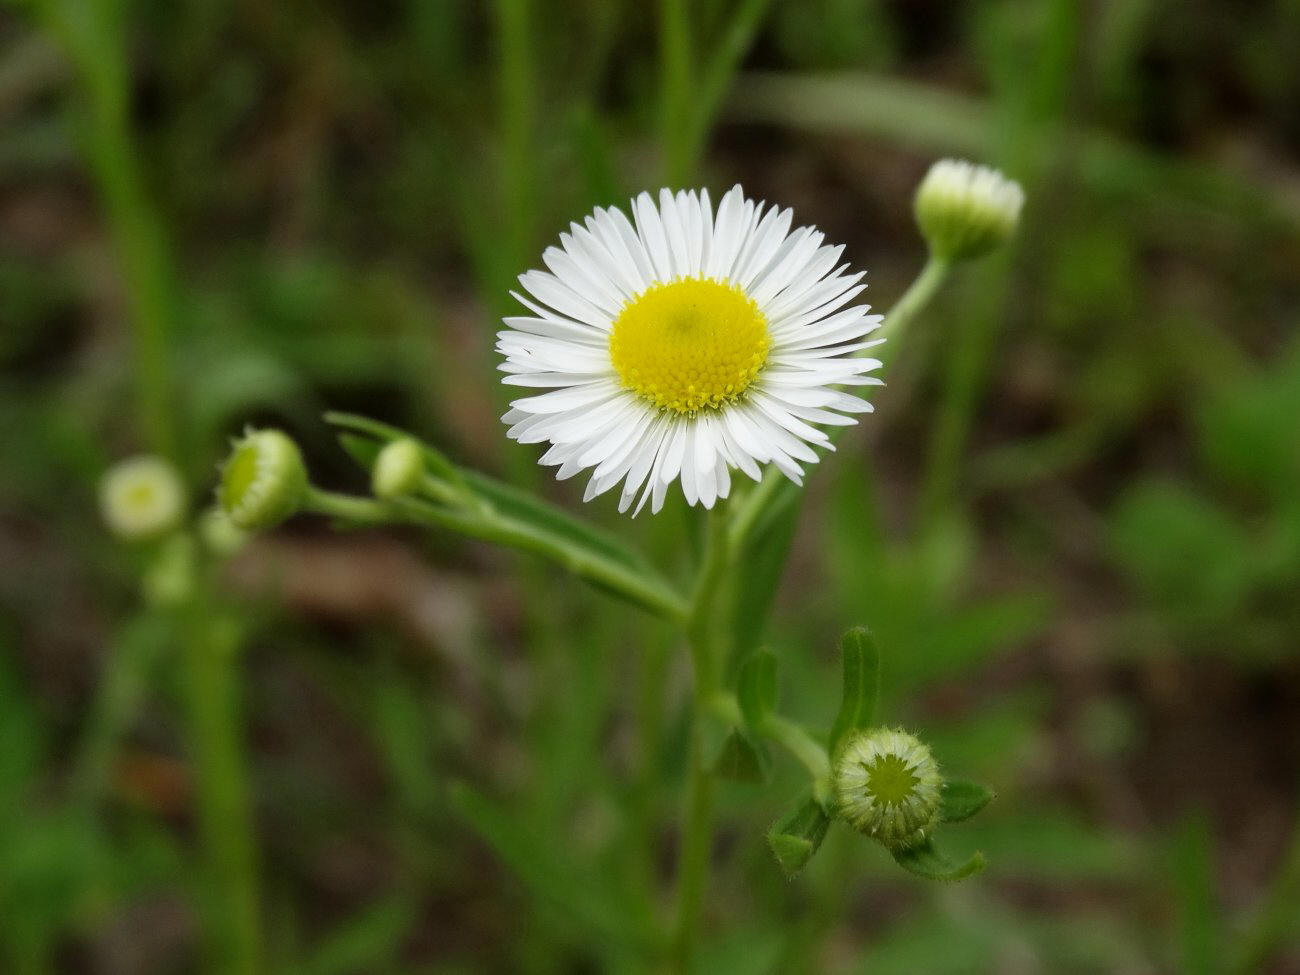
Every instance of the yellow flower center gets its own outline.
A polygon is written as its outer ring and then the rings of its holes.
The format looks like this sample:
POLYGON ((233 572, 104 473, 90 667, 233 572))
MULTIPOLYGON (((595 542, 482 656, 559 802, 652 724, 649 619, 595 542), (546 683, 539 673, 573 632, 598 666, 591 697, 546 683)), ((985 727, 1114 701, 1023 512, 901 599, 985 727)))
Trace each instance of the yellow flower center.
POLYGON ((702 278, 680 278, 664 284, 655 284, 625 306, 614 323, 609 340, 609 355, 623 385, 660 409, 688 415, 736 401, 750 385, 766 361, 770 343, 766 321, 752 299, 731 283, 702 278))

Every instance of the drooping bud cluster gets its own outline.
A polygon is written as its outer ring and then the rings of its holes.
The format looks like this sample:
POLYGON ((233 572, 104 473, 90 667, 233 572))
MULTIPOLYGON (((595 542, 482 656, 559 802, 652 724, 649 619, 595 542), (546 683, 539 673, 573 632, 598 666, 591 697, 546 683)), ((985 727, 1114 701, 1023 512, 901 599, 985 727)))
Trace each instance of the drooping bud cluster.
POLYGON ((372 468, 372 490, 377 497, 386 500, 411 494, 417 489, 424 472, 424 461, 421 446, 411 438, 401 438, 387 443, 380 451, 372 468))
POLYGON ((234 442, 231 455, 222 468, 217 500, 236 528, 246 531, 262 530, 273 527, 294 514, 301 505, 308 486, 307 474, 299 449, 293 440, 277 429, 247 431, 245 436, 234 442))
POLYGON ((142 541, 157 538, 179 527, 184 517, 186 505, 185 490, 179 474, 168 461, 153 455, 142 455, 118 463, 103 476, 100 485, 100 507, 105 523, 114 534, 127 541, 142 541))
POLYGON ((934 163, 918 188, 915 199, 915 212, 918 223, 933 254, 942 260, 958 260, 979 257, 1006 241, 1016 229, 1025 196, 1020 185, 996 170, 964 161, 946 159, 934 163))
POLYGON ((833 771, 833 784, 837 813, 856 830, 876 839, 893 852, 905 850, 922 843, 939 822, 942 780, 929 748, 915 737, 900 729, 879 728, 857 733, 843 745, 837 755, 833 771))

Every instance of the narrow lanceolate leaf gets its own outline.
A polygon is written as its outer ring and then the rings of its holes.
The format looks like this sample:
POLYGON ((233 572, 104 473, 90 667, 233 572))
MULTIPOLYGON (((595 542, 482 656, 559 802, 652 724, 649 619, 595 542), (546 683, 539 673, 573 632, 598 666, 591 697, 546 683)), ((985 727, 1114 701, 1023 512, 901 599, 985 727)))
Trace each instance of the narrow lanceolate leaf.
MULTIPOLYGON (((537 553, 563 565, 592 584, 663 616, 680 617, 686 612, 685 598, 644 556, 611 533, 605 532, 523 491, 476 472, 457 467, 436 450, 422 444, 426 469, 458 498, 464 497, 464 504, 444 512, 439 524, 467 535, 537 553)), ((366 436, 382 443, 411 436, 403 430, 350 414, 328 413, 325 419, 346 431, 340 438, 346 450, 365 467, 371 466, 379 449, 365 446, 366 436)))
POLYGON ((771 827, 767 835, 769 846, 778 863, 789 878, 793 879, 806 865, 819 848, 830 824, 830 818, 821 804, 809 795, 793 807, 771 827))
POLYGON ((967 878, 981 871, 986 864, 982 853, 976 852, 968 860, 961 864, 955 864, 935 848, 932 839, 927 839, 921 844, 913 848, 893 853, 894 858, 899 865, 910 872, 926 879, 945 882, 956 882, 967 878))
POLYGON ((961 780, 946 780, 941 789, 941 819, 946 822, 959 822, 967 819, 979 812, 997 796, 993 791, 979 784, 961 780))
POLYGON ((766 718, 775 708, 777 697, 776 670, 776 656, 769 651, 761 650, 747 659, 741 669, 738 685, 738 699, 746 724, 752 729, 759 729, 766 718))
MULTIPOLYGON (((729 659, 739 659, 761 643, 777 590, 788 561, 788 556, 798 522, 802 492, 796 490, 788 494, 781 490, 774 492, 781 501, 773 501, 761 515, 736 550, 735 563, 746 567, 743 582, 733 587, 730 604, 729 659)), ((782 485, 796 486, 782 477, 782 485)))
POLYGON ((843 693, 841 705, 830 736, 829 753, 834 756, 843 740, 852 731, 870 727, 874 721, 879 684, 879 654, 874 638, 868 630, 861 626, 848 631, 841 640, 843 663, 843 693))
POLYGON ((771 764, 770 756, 765 746, 737 729, 733 729, 724 742, 713 769, 716 776, 734 781, 759 784, 767 781, 771 764))
MULTIPOLYGON (((413 436, 402 429, 363 416, 337 411, 330 411, 325 414, 324 419, 332 425, 361 434, 380 441, 379 447, 387 442, 413 436)), ((445 455, 414 437, 420 443, 427 465, 432 472, 445 476, 455 473, 455 466, 445 455)), ((376 446, 374 453, 379 452, 376 446)), ((369 462, 373 462, 372 455, 369 462)))

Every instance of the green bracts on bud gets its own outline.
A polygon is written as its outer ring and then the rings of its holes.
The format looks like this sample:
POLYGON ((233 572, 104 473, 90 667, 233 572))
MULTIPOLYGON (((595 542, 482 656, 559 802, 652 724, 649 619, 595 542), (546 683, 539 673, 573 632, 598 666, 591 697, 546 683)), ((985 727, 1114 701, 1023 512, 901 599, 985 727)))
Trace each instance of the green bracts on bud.
POLYGON ((185 515, 185 490, 179 474, 171 463, 157 456, 143 455, 120 462, 107 471, 100 483, 100 504, 102 517, 111 531, 120 538, 130 541, 142 541, 157 538, 179 527, 185 515))
POLYGON ((837 813, 855 829, 878 840, 892 852, 907 850, 924 842, 941 819, 941 775, 928 747, 916 738, 900 729, 877 728, 869 731, 856 732, 842 744, 833 768, 833 786, 837 813))
POLYGON ((1006 241, 1016 231, 1025 195, 1019 184, 993 169, 963 161, 946 159, 934 163, 918 188, 915 199, 915 211, 918 224, 933 254, 943 261, 971 259, 984 255, 1006 241))
POLYGON ((769 847, 778 863, 789 879, 798 875, 817 851, 830 825, 830 820, 823 806, 812 797, 807 795, 772 826, 767 835, 769 847))
POLYGON ((376 497, 386 500, 412 494, 417 490, 425 471, 422 447, 409 437, 388 442, 379 452, 372 467, 372 490, 376 497))
POLYGON ((231 455, 221 470, 218 501, 234 526, 245 531, 263 530, 276 526, 299 510, 308 487, 307 473, 299 450, 294 441, 281 431, 269 429, 249 432, 234 443, 231 455))

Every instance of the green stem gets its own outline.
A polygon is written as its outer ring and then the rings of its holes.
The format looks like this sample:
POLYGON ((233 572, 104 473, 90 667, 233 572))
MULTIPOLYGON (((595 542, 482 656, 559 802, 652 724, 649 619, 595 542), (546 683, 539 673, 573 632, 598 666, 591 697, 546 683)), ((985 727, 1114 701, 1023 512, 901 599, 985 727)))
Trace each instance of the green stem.
POLYGON ((802 725, 771 712, 766 717, 758 730, 764 735, 779 743, 807 769, 815 785, 829 782, 831 770, 825 744, 818 742, 802 725))
MULTIPOLYGON (((951 263, 931 254, 922 270, 887 315, 882 325, 872 338, 890 338, 900 335, 921 310, 930 302, 946 278, 951 268, 951 263)), ((876 352, 877 356, 883 358, 880 353, 887 349, 892 351, 891 347, 887 344, 876 352)))
POLYGON ((138 150, 133 144, 129 124, 129 84, 123 27, 108 4, 51 2, 42 5, 45 15, 66 48, 81 77, 86 109, 84 136, 90 164, 125 281, 124 292, 129 308, 135 359, 136 409, 140 433, 152 452, 174 457, 176 442, 168 336, 172 319, 171 273, 160 222, 147 193, 138 150))
MULTIPOLYGON (((826 745, 818 740, 800 724, 770 711, 754 731, 776 742, 783 747, 804 766, 815 783, 829 779, 830 765, 826 745)), ((715 694, 709 701, 709 709, 719 720, 728 725, 737 726, 744 724, 744 717, 736 696, 730 692, 722 691, 715 694)))
POLYGON ((962 460, 979 402, 979 397, 990 366, 991 356, 1000 328, 999 318, 993 305, 1001 301, 1002 295, 995 291, 981 294, 980 307, 968 309, 950 346, 944 368, 943 397, 938 410, 936 426, 929 448, 921 487, 920 514, 922 522, 931 524, 958 496, 963 469, 962 460))
POLYGON ((254 830, 241 736, 238 670, 238 626, 232 621, 214 617, 197 604, 187 614, 186 690, 197 803, 198 828, 205 856, 203 896, 211 916, 208 970, 226 975, 253 975, 261 971, 258 886, 253 843, 254 830))
POLYGON ((723 503, 709 513, 705 547, 687 622, 687 634, 693 667, 694 681, 691 756, 686 813, 679 853, 676 925, 672 944, 673 970, 689 972, 708 873, 713 831, 714 780, 708 765, 704 727, 705 715, 718 683, 716 601, 731 560, 727 520, 723 503))

